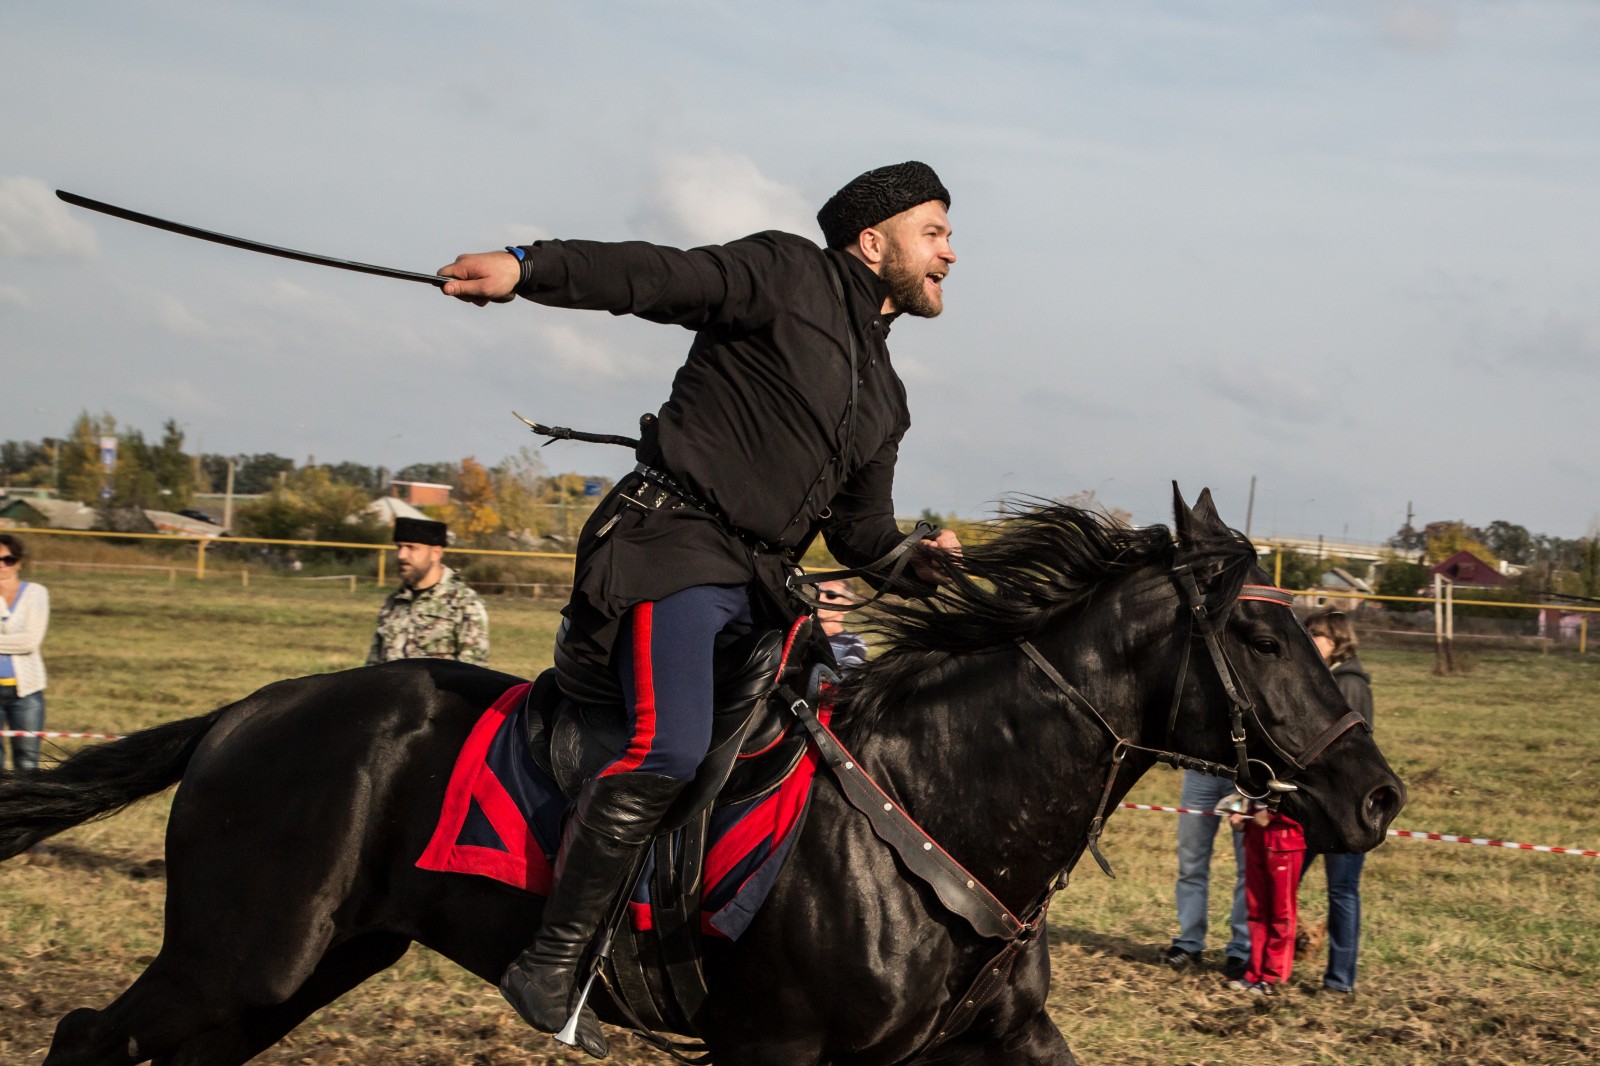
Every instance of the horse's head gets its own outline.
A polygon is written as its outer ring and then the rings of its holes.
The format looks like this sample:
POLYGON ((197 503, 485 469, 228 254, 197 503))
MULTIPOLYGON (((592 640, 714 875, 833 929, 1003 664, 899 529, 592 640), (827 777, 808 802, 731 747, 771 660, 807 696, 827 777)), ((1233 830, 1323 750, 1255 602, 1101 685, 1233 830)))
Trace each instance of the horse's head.
POLYGON ((1308 845, 1317 851, 1362 852, 1377 846, 1404 802, 1404 786, 1386 762, 1365 722, 1350 709, 1308 634, 1289 608, 1289 597, 1270 587, 1266 574, 1247 557, 1230 562, 1219 546, 1244 539, 1221 521, 1206 490, 1191 510, 1174 485, 1177 561, 1175 583, 1181 608, 1195 621, 1184 653, 1189 663, 1182 702, 1171 722, 1168 743, 1177 751, 1240 769, 1239 786, 1248 795, 1277 798, 1284 813, 1303 824, 1308 845))

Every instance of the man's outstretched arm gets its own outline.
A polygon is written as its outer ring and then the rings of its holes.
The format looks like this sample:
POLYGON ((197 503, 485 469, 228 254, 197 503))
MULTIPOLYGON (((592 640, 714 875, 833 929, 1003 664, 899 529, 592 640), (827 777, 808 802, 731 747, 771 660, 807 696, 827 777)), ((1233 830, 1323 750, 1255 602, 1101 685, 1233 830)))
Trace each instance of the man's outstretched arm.
POLYGON ((697 329, 710 325, 750 328, 770 320, 779 301, 789 297, 796 280, 816 256, 813 245, 777 234, 760 234, 724 245, 683 250, 637 241, 611 243, 577 240, 546 240, 510 251, 465 254, 438 272, 452 279, 441 288, 447 296, 481 305, 510 301, 517 294, 546 306, 607 311, 697 329))

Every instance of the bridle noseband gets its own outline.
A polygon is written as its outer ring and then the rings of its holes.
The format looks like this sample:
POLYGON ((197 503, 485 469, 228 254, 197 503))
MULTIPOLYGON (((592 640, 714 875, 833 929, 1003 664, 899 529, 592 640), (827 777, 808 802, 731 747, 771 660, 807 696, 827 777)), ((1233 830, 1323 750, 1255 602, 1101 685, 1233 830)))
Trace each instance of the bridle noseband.
MULTIPOLYGON (((1297 755, 1288 752, 1261 722, 1222 645, 1218 625, 1227 612, 1213 616, 1190 566, 1179 564, 1171 573, 1190 621, 1190 634, 1182 643, 1182 656, 1171 702, 1163 748, 1144 747, 1121 736, 1091 702, 1056 669, 1026 637, 1016 643, 1070 703, 1086 712, 1112 740, 1107 776, 1084 845, 1070 861, 1056 884, 1059 889, 1086 847, 1107 876, 1116 876, 1098 846, 1119 771, 1129 752, 1145 753, 1167 766, 1232 779, 1239 794, 1276 810, 1284 795, 1299 788, 1288 781, 1309 767, 1339 736, 1358 725, 1369 727, 1358 711, 1350 710, 1297 755), (1233 767, 1171 750, 1178 713, 1182 703, 1194 635, 1201 636, 1230 706, 1229 738, 1236 754, 1233 767), (1289 768, 1280 776, 1266 761, 1249 757, 1245 713, 1249 711, 1266 745, 1289 768), (1250 770, 1253 763, 1265 772, 1265 783, 1259 795, 1245 790, 1253 779, 1250 770)), ((1278 587, 1244 584, 1234 601, 1250 600, 1292 607, 1293 594, 1278 587)))

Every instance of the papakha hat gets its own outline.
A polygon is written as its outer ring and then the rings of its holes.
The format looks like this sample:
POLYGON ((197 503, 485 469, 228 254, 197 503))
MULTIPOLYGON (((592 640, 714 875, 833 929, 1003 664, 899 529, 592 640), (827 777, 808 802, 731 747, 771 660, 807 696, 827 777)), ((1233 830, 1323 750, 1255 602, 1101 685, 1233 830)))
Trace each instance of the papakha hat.
POLYGON ((951 201, 950 195, 930 166, 918 161, 909 161, 874 169, 858 176, 833 195, 818 213, 817 219, 829 248, 842 249, 854 242, 862 230, 876 225, 904 211, 923 203, 938 199, 948 209, 951 201))
POLYGON ((405 517, 397 517, 394 524, 393 539, 395 543, 413 543, 445 547, 448 543, 448 529, 446 523, 438 521, 405 517))

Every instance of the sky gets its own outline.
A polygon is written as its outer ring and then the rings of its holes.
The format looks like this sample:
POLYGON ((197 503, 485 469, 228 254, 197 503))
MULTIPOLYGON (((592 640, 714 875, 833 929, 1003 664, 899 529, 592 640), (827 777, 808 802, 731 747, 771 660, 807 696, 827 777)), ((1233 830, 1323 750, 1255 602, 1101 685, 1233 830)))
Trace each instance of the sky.
MULTIPOLYGON (((83 0, 0 8, 0 440, 61 436, 84 409, 154 434, 175 418, 193 449, 400 466, 472 455, 492 463, 533 441, 509 411, 552 423, 625 434, 662 402, 691 338, 679 328, 526 303, 477 309, 428 288, 225 249, 64 206, 56 188, 202 227, 342 258, 431 272, 460 254, 555 236, 705 245, 776 227, 819 240, 814 211, 856 173, 913 157, 933 165, 951 192, 957 256, 939 319, 898 321, 890 343, 914 415, 896 473, 897 512, 983 515, 1006 493, 1058 497, 1088 491, 1142 523, 1169 522, 1172 481, 1191 499, 1209 485, 1225 520, 1251 532, 1379 542, 1406 520, 1512 521, 1554 536, 1586 536, 1600 519, 1600 299, 1600 7, 1589 0, 1216 0, 1087 2, 681 2, 83 0)), ((541 452, 550 470, 618 475, 632 464, 622 449, 565 443, 541 452)))

